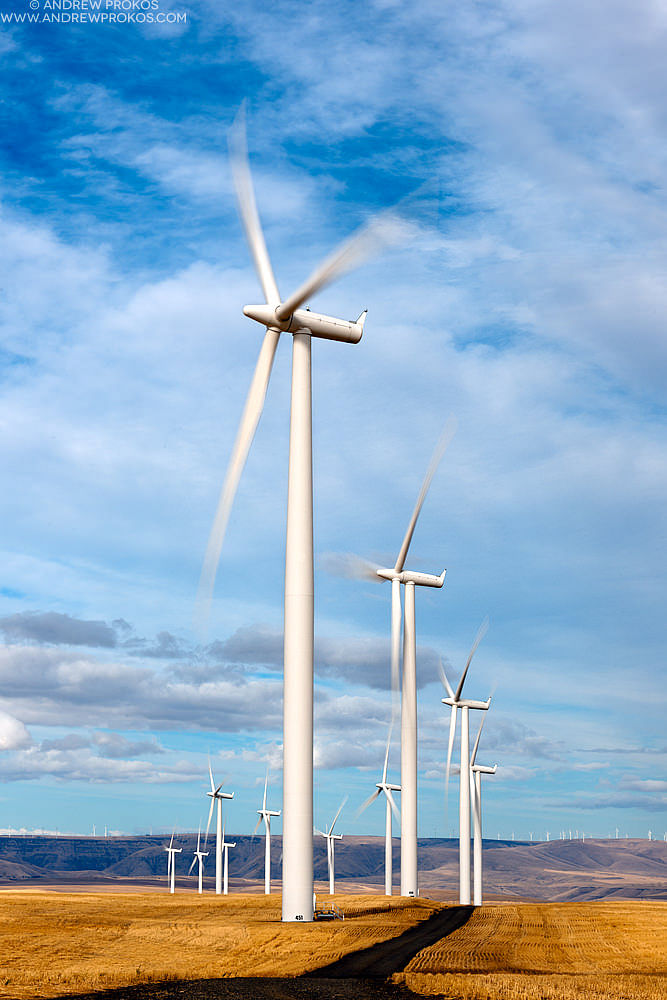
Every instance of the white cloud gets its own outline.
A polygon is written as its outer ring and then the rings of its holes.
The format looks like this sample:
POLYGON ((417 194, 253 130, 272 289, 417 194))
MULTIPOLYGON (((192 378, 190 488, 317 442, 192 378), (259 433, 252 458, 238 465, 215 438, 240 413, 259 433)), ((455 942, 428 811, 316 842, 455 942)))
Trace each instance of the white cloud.
POLYGON ((31 736, 25 725, 18 719, 4 711, 0 711, 0 751, 18 750, 29 746, 32 742, 31 736))

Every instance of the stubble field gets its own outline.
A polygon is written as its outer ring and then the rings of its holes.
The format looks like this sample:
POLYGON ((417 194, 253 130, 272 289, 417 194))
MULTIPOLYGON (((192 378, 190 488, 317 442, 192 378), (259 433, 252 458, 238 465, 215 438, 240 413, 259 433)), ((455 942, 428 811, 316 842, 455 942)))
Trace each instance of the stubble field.
MULTIPOLYGON (((377 959, 359 954, 372 945, 410 934, 447 908, 426 899, 410 901, 374 896, 335 896, 347 919, 343 921, 297 925, 280 923, 280 897, 170 895, 151 893, 72 893, 14 890, 0 893, 0 997, 22 1000, 77 994, 144 983, 264 977, 297 977, 319 970, 318 976, 341 978, 378 976, 377 959)), ((603 903, 525 903, 490 905, 472 911, 463 925, 404 962, 391 964, 391 954, 400 954, 397 942, 389 946, 392 983, 423 995, 482 1000, 663 1000, 667 995, 667 903, 634 901, 603 903)), ((314 980, 293 980, 301 990, 312 981, 312 992, 298 992, 298 996, 319 996, 314 980)), ((283 989, 276 996, 294 995, 283 989)), ((381 961, 387 965, 387 948, 381 961)))

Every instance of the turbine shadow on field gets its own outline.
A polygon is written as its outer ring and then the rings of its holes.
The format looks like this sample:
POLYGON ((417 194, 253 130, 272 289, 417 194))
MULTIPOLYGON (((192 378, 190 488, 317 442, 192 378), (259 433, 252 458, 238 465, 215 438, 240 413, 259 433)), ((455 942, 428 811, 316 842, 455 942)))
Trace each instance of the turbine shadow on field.
POLYGON ((436 913, 415 927, 409 929, 399 936, 345 956, 330 965, 322 967, 305 974, 303 978, 334 979, 360 978, 373 979, 386 979, 396 972, 401 972, 416 954, 452 933, 466 923, 474 910, 474 906, 453 906, 436 913))

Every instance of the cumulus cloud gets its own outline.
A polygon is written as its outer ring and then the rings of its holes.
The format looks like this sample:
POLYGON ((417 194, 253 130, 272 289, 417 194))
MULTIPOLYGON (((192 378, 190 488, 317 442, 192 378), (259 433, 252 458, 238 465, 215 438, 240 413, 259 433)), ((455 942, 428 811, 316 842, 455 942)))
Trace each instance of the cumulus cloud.
POLYGON ((28 746, 32 743, 32 738, 26 726, 18 719, 4 711, 0 711, 0 750, 10 751, 24 748, 28 746))
POLYGON ((74 618, 66 613, 27 611, 0 618, 0 628, 11 642, 26 640, 59 645, 68 645, 113 648, 117 643, 116 633, 113 628, 102 621, 87 621, 74 618))

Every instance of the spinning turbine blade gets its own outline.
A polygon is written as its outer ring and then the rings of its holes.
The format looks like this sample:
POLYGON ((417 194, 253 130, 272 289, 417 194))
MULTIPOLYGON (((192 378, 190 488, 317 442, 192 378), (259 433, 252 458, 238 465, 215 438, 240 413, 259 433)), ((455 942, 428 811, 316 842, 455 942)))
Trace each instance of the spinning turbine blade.
POLYGON ((356 816, 359 817, 376 799, 381 793, 382 789, 376 789, 368 799, 362 804, 357 811, 356 816))
POLYGON ((262 821, 262 817, 260 816, 255 827, 253 831, 253 837, 255 836, 260 826, 262 821))
POLYGON ((211 763, 209 758, 208 764, 211 790, 214 794, 216 790, 215 785, 212 773, 211 763))
POLYGON ((191 873, 198 859, 196 854, 193 858, 190 868, 188 870, 188 875, 191 873))
POLYGON ((482 623, 478 631, 474 642, 468 657, 468 659, 454 697, 457 702, 460 698, 468 670, 477 647, 488 630, 489 620, 487 616, 482 623))
POLYGON ((205 844, 206 846, 210 825, 214 810, 215 806, 216 799, 212 796, 211 802, 206 829, 205 840, 205 844))
POLYGON ((284 321, 307 300, 317 292, 340 276, 380 251, 383 247, 400 239, 404 231, 396 215, 388 212, 378 215, 361 227, 331 254, 324 261, 295 292, 276 308, 276 315, 279 320, 284 321))
POLYGON ((248 161, 244 102, 229 132, 228 141, 233 178, 241 217, 258 276, 264 293, 267 304, 276 306, 281 302, 267 249, 257 209, 254 191, 248 161))
POLYGON ((450 724, 446 770, 446 800, 448 796, 448 788, 451 769, 451 761, 455 736, 456 728, 457 710, 455 706, 451 706, 451 713, 450 724))
POLYGON ((263 810, 266 810, 267 789, 268 785, 268 768, 266 774, 264 791, 263 802, 263 810))
POLYGON ((227 526, 240 480, 263 408, 276 350, 280 334, 278 330, 269 328, 266 332, 248 394, 218 504, 206 551, 196 599, 196 616, 199 628, 203 630, 208 620, 217 570, 227 526))
POLYGON ((390 789, 386 789, 385 793, 390 804, 391 809, 394 816, 396 820, 400 822, 400 813, 391 791, 390 789))
POLYGON ((416 504, 394 567, 395 572, 402 572, 419 515, 433 478, 444 453, 453 437, 457 427, 457 419, 451 415, 447 421, 434 451, 416 504))
POLYGON ((439 658, 438 668, 440 677, 443 684, 450 698, 454 699, 455 695, 450 683, 446 675, 443 664, 441 658, 439 658))
POLYGON ((389 729, 386 750, 382 778, 382 783, 386 783, 387 776, 388 762, 391 738, 393 726, 393 719, 389 729))
POLYGON ((347 801, 349 796, 346 795, 342 801, 332 823, 328 831, 329 835, 332 833, 336 822, 339 817, 341 812, 347 801))
POLYGON ((480 740, 482 730, 486 716, 486 713, 482 713, 481 721, 478 733, 475 742, 470 762, 471 767, 475 764, 476 756, 480 740))

